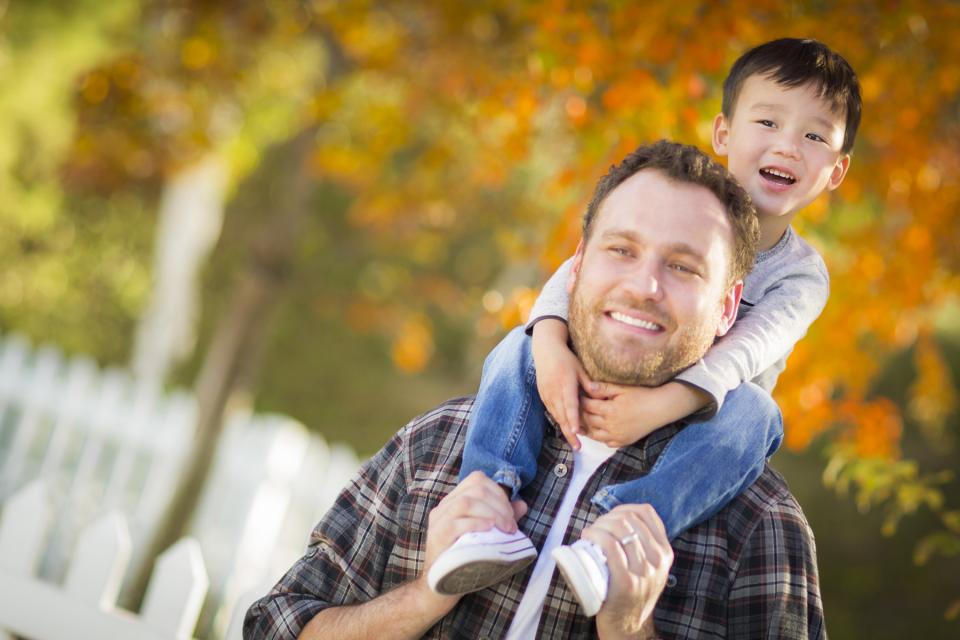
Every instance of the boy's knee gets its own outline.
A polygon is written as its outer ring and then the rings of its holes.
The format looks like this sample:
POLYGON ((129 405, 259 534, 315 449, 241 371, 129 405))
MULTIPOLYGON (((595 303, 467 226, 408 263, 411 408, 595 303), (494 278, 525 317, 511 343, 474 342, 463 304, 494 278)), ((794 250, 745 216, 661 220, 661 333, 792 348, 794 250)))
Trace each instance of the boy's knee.
POLYGON ((494 348, 488 355, 485 361, 484 367, 489 366, 499 360, 504 359, 511 361, 516 359, 518 353, 522 355, 530 351, 530 338, 525 332, 524 326, 520 325, 508 333, 494 348))
POLYGON ((752 382, 745 382, 729 393, 724 402, 724 408, 735 409, 738 414, 748 414, 760 419, 764 419, 774 424, 782 426, 782 417, 779 407, 768 392, 752 382))

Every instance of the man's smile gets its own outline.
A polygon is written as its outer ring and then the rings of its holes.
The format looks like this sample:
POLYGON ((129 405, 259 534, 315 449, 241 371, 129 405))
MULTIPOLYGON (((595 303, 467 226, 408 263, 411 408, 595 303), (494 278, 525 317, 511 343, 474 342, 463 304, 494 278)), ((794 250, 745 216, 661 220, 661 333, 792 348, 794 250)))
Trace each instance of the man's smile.
POLYGON ((623 324, 653 332, 659 333, 665 330, 663 326, 652 321, 629 315, 625 313, 617 311, 610 311, 607 315, 612 319, 623 324))

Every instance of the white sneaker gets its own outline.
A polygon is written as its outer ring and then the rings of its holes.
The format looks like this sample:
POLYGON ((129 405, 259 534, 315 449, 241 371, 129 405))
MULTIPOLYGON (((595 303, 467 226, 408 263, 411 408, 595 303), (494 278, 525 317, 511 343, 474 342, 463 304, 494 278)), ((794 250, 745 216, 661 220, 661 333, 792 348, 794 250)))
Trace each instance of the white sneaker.
POLYGON ((608 593, 609 573, 605 556, 601 548, 586 539, 580 539, 571 545, 558 547, 552 551, 552 555, 569 587, 579 602, 586 616, 591 617, 598 613, 608 593))
POLYGON ((444 595, 457 595, 480 590, 501 581, 526 567, 536 558, 537 552, 529 538, 519 530, 514 533, 506 533, 496 528, 485 531, 468 533, 463 535, 438 557, 428 572, 428 584, 434 592, 444 595))

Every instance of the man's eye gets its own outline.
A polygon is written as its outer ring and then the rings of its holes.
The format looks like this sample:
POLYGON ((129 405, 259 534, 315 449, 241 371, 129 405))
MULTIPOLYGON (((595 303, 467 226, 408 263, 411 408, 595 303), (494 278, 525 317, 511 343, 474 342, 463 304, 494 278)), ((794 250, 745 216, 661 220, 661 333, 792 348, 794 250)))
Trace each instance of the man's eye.
POLYGON ((614 246, 616 247, 610 247, 609 251, 619 256, 623 256, 625 257, 631 255, 628 249, 624 247, 620 247, 614 246))
POLYGON ((692 274, 690 275, 697 274, 695 270, 683 264, 677 263, 673 263, 675 264, 670 265, 672 269, 681 273, 686 274, 692 274))

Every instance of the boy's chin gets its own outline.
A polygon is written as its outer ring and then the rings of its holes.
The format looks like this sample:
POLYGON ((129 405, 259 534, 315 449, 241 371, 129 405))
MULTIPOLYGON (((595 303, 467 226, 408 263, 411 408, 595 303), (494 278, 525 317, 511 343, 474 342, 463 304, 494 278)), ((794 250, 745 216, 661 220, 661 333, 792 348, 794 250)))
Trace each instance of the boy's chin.
POLYGON ((791 216, 802 210, 810 203, 802 204, 791 200, 779 202, 775 201, 769 202, 756 202, 758 216, 762 219, 782 218, 791 216))
POLYGON ((762 219, 769 219, 782 218, 793 214, 795 210, 783 208, 785 209, 763 210, 758 209, 758 217, 762 219))

